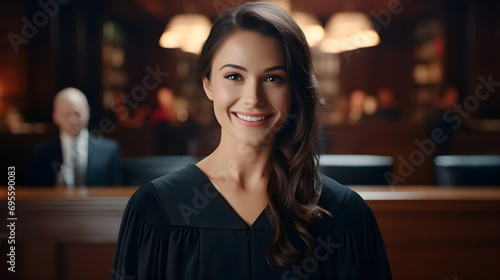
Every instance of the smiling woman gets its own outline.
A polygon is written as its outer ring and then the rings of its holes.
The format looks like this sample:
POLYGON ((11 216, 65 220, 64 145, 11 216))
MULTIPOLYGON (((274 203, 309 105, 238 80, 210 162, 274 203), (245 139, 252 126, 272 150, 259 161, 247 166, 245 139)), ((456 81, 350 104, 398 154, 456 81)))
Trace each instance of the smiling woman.
POLYGON ((315 145, 318 128, 318 101, 316 81, 313 74, 310 52, 304 35, 297 24, 283 9, 271 4, 260 2, 251 2, 236 7, 220 17, 214 24, 201 52, 197 67, 206 95, 213 103, 215 115, 221 127, 221 140, 216 150, 197 164, 154 180, 140 188, 129 201, 122 222, 113 269, 143 279, 389 279, 391 275, 382 238, 372 211, 359 195, 326 176, 320 176, 315 145))

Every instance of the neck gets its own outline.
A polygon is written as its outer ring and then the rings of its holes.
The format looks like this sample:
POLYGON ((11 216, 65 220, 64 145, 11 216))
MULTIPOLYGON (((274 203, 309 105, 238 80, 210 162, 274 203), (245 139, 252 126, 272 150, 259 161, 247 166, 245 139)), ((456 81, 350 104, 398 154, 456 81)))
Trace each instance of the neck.
POLYGON ((246 145, 242 143, 232 143, 231 139, 226 139, 222 133, 220 144, 214 152, 198 164, 201 169, 206 172, 207 176, 213 181, 234 182, 237 187, 246 188, 265 187, 268 178, 267 171, 269 161, 273 147, 272 143, 267 145, 257 146, 246 145))
POLYGON ((70 138, 74 140, 75 140, 80 137, 85 135, 88 134, 88 130, 87 128, 83 128, 78 134, 74 136, 66 132, 61 130, 59 135, 62 137, 70 138))

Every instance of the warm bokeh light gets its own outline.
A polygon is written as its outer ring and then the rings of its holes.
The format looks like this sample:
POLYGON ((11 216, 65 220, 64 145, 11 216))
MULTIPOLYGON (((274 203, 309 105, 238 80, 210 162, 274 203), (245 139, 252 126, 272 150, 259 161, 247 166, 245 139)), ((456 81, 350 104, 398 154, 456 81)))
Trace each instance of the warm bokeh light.
POLYGON ((373 115, 376 111, 378 107, 377 101, 375 97, 368 95, 365 99, 363 105, 363 113, 367 115, 373 115))
POLYGON ((413 75, 414 81, 418 84, 432 84, 441 82, 443 78, 443 72, 441 64, 438 62, 433 62, 431 63, 422 63, 415 65, 413 71, 413 75))
POLYGON ((186 52, 197 54, 201 48, 210 31, 211 25, 211 21, 206 16, 198 14, 181 14, 173 17, 167 25, 165 30, 161 36, 159 42, 160 46, 166 48, 179 48, 186 52))
POLYGON ((324 34, 324 30, 321 24, 317 18, 313 15, 308 13, 300 12, 292 12, 292 16, 301 28, 305 35, 309 45, 312 47, 316 46, 323 38, 324 34))
POLYGON ((343 12, 332 15, 326 25, 326 32, 325 37, 320 44, 320 50, 329 53, 336 53, 374 46, 378 45, 380 42, 380 38, 369 19, 365 14, 357 12, 343 12))

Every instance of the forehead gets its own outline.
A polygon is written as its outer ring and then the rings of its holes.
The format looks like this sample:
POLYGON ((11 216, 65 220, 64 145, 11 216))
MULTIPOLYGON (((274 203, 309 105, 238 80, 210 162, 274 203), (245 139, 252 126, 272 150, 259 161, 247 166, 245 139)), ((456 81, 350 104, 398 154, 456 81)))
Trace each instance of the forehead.
POLYGON ((285 66, 285 55, 282 47, 280 43, 276 38, 269 36, 265 36, 253 31, 236 31, 236 32, 228 36, 215 54, 213 62, 213 67, 216 71, 223 65, 227 63, 236 64, 248 68, 266 68, 280 65, 285 66))
POLYGON ((60 112, 79 111, 83 111, 88 109, 88 105, 87 102, 84 97, 80 96, 77 94, 65 94, 61 96, 60 96, 55 100, 54 105, 54 110, 60 112))

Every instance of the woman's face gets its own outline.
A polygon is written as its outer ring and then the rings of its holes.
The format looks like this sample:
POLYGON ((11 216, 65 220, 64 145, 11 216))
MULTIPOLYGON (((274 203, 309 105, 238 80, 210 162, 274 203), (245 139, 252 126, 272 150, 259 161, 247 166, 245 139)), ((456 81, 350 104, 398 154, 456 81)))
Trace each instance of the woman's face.
POLYGON ((287 119, 291 104, 291 93, 289 80, 286 69, 285 55, 278 40, 272 37, 261 35, 255 32, 247 31, 237 31, 226 39, 214 56, 210 80, 204 77, 203 82, 205 91, 209 99, 213 101, 215 115, 222 128, 222 139, 229 137, 246 145, 258 146, 272 144, 276 134, 287 119))

